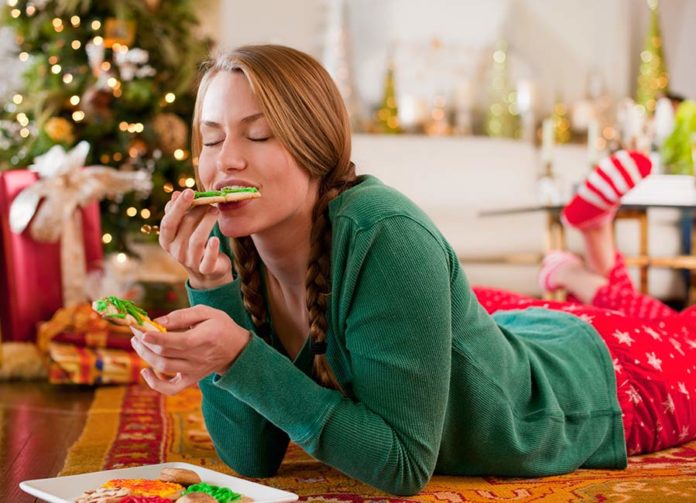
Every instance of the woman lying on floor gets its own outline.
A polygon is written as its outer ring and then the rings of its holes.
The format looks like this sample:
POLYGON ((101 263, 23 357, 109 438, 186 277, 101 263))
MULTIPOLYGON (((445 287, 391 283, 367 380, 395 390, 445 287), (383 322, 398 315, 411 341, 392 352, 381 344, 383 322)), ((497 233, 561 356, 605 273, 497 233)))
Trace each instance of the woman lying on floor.
MULTIPOLYGON (((134 336, 134 349, 158 371, 178 375, 168 381, 147 370, 142 374, 151 388, 170 395, 200 381, 206 424, 220 457, 243 476, 262 477, 275 474, 291 440, 310 454, 350 476, 389 492, 404 495, 419 492, 434 474, 536 476, 565 473, 581 467, 624 468, 628 454, 670 447, 696 436, 696 406, 689 395, 696 392, 695 317, 674 312, 633 290, 611 241, 609 221, 620 197, 651 170, 645 155, 622 152, 602 163, 564 213, 569 224, 582 228, 588 245, 586 266, 570 256, 551 255, 543 270, 547 287, 562 286, 588 304, 552 303, 482 289, 477 300, 450 245, 424 213, 402 195, 371 176, 356 176, 352 161, 349 119, 337 88, 325 70, 308 55, 282 46, 248 46, 231 52, 210 66, 200 85, 194 121, 198 181, 205 190, 237 185, 257 187, 263 197, 213 208, 191 207, 192 190, 174 193, 161 223, 160 244, 188 270, 191 307, 158 319, 170 332, 134 336)), ((427 165, 422 176, 435 176, 427 165)))

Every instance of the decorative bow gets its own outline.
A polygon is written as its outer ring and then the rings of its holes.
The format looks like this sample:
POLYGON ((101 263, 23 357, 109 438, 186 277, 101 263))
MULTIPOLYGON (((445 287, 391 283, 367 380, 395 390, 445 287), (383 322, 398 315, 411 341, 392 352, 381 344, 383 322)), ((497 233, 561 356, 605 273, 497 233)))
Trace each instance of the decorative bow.
POLYGON ((19 193, 11 204, 9 218, 11 230, 16 233, 22 233, 28 226, 33 239, 42 242, 55 242, 61 239, 61 260, 63 287, 63 303, 65 307, 85 300, 84 288, 86 271, 81 217, 77 209, 108 196, 112 197, 133 190, 148 194, 152 187, 150 176, 143 171, 125 172, 103 166, 83 167, 90 147, 87 142, 83 141, 67 153, 61 146, 54 146, 46 153, 37 157, 29 169, 38 173, 40 179, 19 193))

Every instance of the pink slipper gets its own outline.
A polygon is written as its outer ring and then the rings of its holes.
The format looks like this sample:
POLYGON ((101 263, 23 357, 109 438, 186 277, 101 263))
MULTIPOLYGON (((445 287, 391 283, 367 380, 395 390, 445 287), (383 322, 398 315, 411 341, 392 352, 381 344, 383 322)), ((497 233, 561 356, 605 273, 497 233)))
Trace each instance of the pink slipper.
POLYGON ((538 275, 539 285, 543 291, 550 292, 554 292, 561 287, 552 279, 558 269, 569 264, 583 265, 582 260, 576 255, 570 252, 559 250, 554 250, 547 253, 544 258, 538 275))

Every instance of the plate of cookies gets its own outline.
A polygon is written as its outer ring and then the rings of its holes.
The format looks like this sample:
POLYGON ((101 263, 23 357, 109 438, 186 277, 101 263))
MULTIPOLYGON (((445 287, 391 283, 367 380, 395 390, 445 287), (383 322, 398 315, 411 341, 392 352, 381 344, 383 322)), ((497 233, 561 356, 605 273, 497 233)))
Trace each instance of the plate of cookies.
POLYGON ((24 481, 20 483, 20 489, 49 503, 252 503, 273 503, 292 502, 298 500, 298 495, 187 463, 177 462, 159 464, 111 470, 59 477, 24 481))

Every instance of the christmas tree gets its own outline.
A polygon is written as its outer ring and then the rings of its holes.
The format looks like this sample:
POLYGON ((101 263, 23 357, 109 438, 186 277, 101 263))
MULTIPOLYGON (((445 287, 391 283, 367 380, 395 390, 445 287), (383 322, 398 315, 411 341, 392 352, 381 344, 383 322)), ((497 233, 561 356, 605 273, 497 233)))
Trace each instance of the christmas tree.
POLYGON ((87 164, 100 164, 123 170, 145 170, 151 174, 154 188, 148 198, 132 193, 120 199, 102 202, 103 241, 107 250, 128 251, 127 236, 156 227, 163 214, 163 209, 173 190, 194 185, 188 125, 192 114, 198 66, 208 53, 208 42, 195 35, 197 20, 193 12, 194 1, 184 0, 7 0, 2 21, 14 29, 18 50, 17 58, 24 63, 22 87, 5 106, 0 119, 0 169, 23 168, 55 144, 69 149, 84 139, 92 146, 87 164))
POLYGON ((507 42, 501 40, 493 53, 491 75, 491 84, 489 90, 489 98, 490 102, 485 119, 485 130, 487 135, 494 137, 506 137, 515 138, 519 136, 519 116, 516 106, 516 94, 509 83, 508 56, 507 42))
POLYGON ((658 6, 658 0, 648 0, 651 16, 650 25, 644 48, 640 55, 641 59, 637 87, 636 99, 637 103, 644 106, 648 114, 652 114, 656 108, 657 99, 667 93, 668 83, 668 77, 665 60, 663 53, 663 42, 659 23, 658 6))
POLYGON ((388 134, 394 134, 401 133, 401 128, 399 123, 397 99, 396 97, 395 72, 394 64, 390 58, 387 67, 384 84, 384 96, 376 115, 376 126, 377 132, 388 134))

